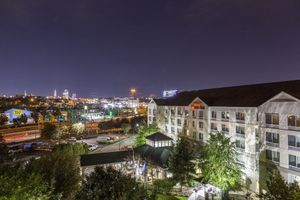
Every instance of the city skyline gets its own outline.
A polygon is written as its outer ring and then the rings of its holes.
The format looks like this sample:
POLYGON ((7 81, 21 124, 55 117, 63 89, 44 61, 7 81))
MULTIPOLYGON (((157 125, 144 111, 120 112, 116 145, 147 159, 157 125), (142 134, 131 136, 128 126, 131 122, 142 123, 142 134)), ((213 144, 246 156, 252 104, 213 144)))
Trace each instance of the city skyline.
POLYGON ((151 94, 161 95, 162 91, 172 89, 187 90, 291 80, 299 79, 299 70, 300 22, 299 4, 296 0, 282 1, 249 1, 238 2, 234 0, 226 1, 159 1, 143 2, 135 0, 125 1, 92 1, 88 3, 80 1, 74 1, 70 3, 58 1, 28 2, 3 0, 0 4, 0 26, 3 27, 0 32, 0 64, 3 76, 0 80, 1 87, 0 94, 12 95, 23 94, 25 90, 29 93, 45 96, 53 93, 54 88, 61 90, 67 88, 83 97, 128 96, 128 88, 136 87, 140 96, 147 96, 151 94))

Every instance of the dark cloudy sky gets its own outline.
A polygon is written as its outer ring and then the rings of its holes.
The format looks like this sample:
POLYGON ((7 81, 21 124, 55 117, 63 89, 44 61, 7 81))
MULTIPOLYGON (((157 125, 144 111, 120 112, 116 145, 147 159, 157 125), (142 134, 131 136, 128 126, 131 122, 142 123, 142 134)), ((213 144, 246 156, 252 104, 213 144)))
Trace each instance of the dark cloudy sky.
POLYGON ((137 87, 140 95, 159 94, 166 89, 193 89, 294 79, 300 79, 300 0, 87 0, 0 0, 0 95, 21 93, 25 90, 40 95, 50 95, 55 87, 61 93, 65 87, 81 96, 102 96, 127 95, 130 87, 137 87))

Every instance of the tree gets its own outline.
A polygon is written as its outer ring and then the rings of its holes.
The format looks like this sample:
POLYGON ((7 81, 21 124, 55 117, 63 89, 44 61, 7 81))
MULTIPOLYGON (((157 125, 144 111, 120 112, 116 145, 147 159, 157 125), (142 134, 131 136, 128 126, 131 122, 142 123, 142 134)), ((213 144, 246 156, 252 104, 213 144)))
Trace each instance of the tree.
POLYGON ((28 120, 27 116, 24 114, 22 114, 19 119, 20 121, 20 123, 26 124, 28 120))
POLYGON ((145 189, 141 186, 139 184, 136 180, 128 175, 123 174, 119 171, 116 170, 111 167, 104 168, 102 167, 96 167, 94 171, 90 175, 86 177, 85 181, 83 183, 81 191, 77 195, 77 200, 135 200, 139 200, 147 198, 147 193, 145 189))
POLYGON ((62 195, 62 199, 70 200, 74 198, 76 193, 79 192, 81 179, 80 170, 78 162, 78 157, 70 154, 63 154, 58 151, 57 152, 53 152, 47 155, 42 156, 39 160, 34 160, 28 164, 28 172, 34 172, 39 173, 43 178, 53 189, 53 193, 56 195, 62 195))
POLYGON ((32 117, 35 123, 38 123, 39 117, 39 113, 34 111, 34 112, 31 113, 31 117, 32 117))
POLYGON ((192 150, 189 148, 189 144, 187 140, 183 137, 179 137, 179 138, 175 147, 173 147, 170 156, 168 164, 169 170, 172 172, 174 181, 179 182, 181 186, 190 182, 192 179, 195 172, 195 164, 192 162, 193 158, 192 154, 193 154, 192 150))
POLYGON ((4 162, 5 160, 9 159, 10 155, 9 154, 9 149, 7 145, 6 145, 2 136, 1 134, 0 136, 0 163, 4 162))
POLYGON ((55 139, 59 137, 58 130, 55 124, 47 123, 45 123, 41 133, 42 133, 42 138, 47 140, 51 139, 55 139))
POLYGON ((124 133, 127 134, 128 134, 131 129, 131 125, 128 123, 124 123, 121 125, 121 129, 122 128, 124 133))
POLYGON ((77 134, 75 135, 79 135, 83 133, 85 129, 85 128, 84 124, 80 123, 76 123, 72 125, 71 132, 77 134))
POLYGON ((6 124, 8 121, 8 117, 6 115, 2 114, 0 114, 0 126, 2 126, 6 125, 6 124))
POLYGON ((147 125, 144 121, 140 126, 138 133, 138 135, 135 140, 135 142, 134 142, 136 147, 144 145, 146 142, 146 137, 160 130, 159 129, 156 125, 153 124, 147 125))
POLYGON ((53 152, 58 154, 65 155, 67 154, 73 156, 78 156, 83 154, 87 154, 89 151, 88 146, 85 144, 76 143, 74 144, 69 143, 65 144, 59 144, 55 146, 54 145, 53 152))
POLYGON ((219 132, 215 133, 211 133, 209 139, 208 144, 202 148, 202 153, 200 159, 200 166, 204 180, 214 185, 219 187, 222 191, 222 198, 227 200, 229 190, 234 190, 240 188, 241 172, 239 167, 236 162, 236 158, 235 143, 230 141, 230 139, 223 134, 219 132))
POLYGON ((169 193, 173 188, 176 183, 175 183, 173 179, 168 179, 162 180, 158 179, 153 182, 153 184, 154 190, 164 194, 169 193))
POLYGON ((263 194, 260 195, 260 198, 266 200, 275 200, 279 199, 284 200, 291 200, 300 199, 300 189, 298 183, 296 182, 289 184, 285 181, 278 170, 274 170, 273 173, 269 174, 269 176, 267 182, 267 193, 263 194))
POLYGON ((46 183, 38 173, 27 173, 26 169, 20 166, 10 167, 1 167, 0 170, 0 200, 40 200, 59 199, 59 196, 53 195, 51 187, 46 183))

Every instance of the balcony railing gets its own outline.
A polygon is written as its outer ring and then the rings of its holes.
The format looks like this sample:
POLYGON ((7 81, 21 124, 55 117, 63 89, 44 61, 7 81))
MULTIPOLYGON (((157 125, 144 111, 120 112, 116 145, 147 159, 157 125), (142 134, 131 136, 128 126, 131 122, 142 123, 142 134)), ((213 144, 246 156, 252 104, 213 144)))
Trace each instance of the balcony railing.
POLYGON ((288 126, 288 130, 300 131, 300 127, 292 126, 288 126))
POLYGON ((299 172, 300 172, 300 168, 296 166, 290 165, 289 164, 289 169, 299 172))
POLYGON ((245 134, 237 133, 236 134, 237 137, 245 138, 245 134))
POLYGON ((277 143, 266 141, 266 145, 269 146, 275 147, 279 147, 279 143, 277 143))
POLYGON ((290 146, 289 144, 288 148, 289 150, 300 151, 300 147, 294 146, 290 146))

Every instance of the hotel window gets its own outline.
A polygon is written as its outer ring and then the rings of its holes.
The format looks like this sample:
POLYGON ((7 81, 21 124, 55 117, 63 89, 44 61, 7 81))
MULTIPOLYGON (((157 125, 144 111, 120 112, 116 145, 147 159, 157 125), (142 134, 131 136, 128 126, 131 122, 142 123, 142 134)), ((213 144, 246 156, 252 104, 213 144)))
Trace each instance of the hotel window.
POLYGON ((229 132, 229 126, 225 124, 222 124, 222 132, 228 134, 229 132))
POLYGON ((181 124, 181 119, 177 119, 177 125, 180 126, 181 126, 182 122, 181 124))
POLYGON ((174 116, 175 114, 175 109, 173 107, 171 110, 171 115, 174 116))
POLYGON ((215 123, 211 123, 211 131, 217 131, 218 129, 217 128, 217 124, 215 123))
POLYGON ((199 111, 199 119, 203 119, 204 117, 204 112, 203 111, 199 111))
POLYGON ((289 166, 294 167, 300 168, 300 157, 292 155, 289 155, 289 166))
POLYGON ((171 127, 171 133, 174 134, 175 134, 175 128, 173 127, 171 127))
POLYGON ((236 148, 243 151, 245 150, 245 141, 243 140, 236 140, 236 148))
POLYGON ((229 112, 222 112, 221 115, 222 120, 224 121, 228 121, 229 119, 229 112))
POLYGON ((300 137, 298 136, 288 135, 288 146, 291 147, 300 148, 300 137))
POLYGON ((195 121, 192 121, 192 127, 195 127, 195 121))
POLYGON ((185 110, 185 116, 188 117, 189 115, 189 110, 185 110))
POLYGON ((211 111, 211 119, 216 119, 217 117, 217 112, 215 111, 211 111))
POLYGON ((182 130, 181 132, 181 129, 177 128, 177 134, 181 134, 182 130))
POLYGON ((266 150, 266 159, 274 162, 279 162, 280 160, 280 153, 275 151, 270 150, 266 150))
POLYGON ((255 127, 255 134, 256 138, 260 138, 260 132, 257 127, 256 129, 255 127))
POLYGON ((178 106, 177 110, 177 114, 178 116, 182 116, 182 108, 179 108, 178 106))
POLYGON ((274 114, 266 113, 265 116, 266 124, 271 125, 279 125, 279 114, 274 114))
POLYGON ((168 128, 169 127, 165 126, 165 132, 168 133, 168 128))
POLYGON ((193 118, 197 117, 196 116, 196 111, 194 110, 193 109, 192 114, 193 118))
POLYGON ((239 136, 245 137, 245 127, 237 126, 236 127, 236 134, 239 136))
POLYGON ((277 133, 266 132, 266 143, 272 145, 278 146, 279 144, 279 134, 277 133))
POLYGON ((236 120, 239 121, 245 121, 245 113, 243 112, 236 112, 236 120))
POLYGON ((193 131, 193 139, 196 139, 196 133, 197 132, 193 131))
POLYGON ((295 129, 300 128, 300 116, 291 115, 289 116, 288 117, 288 127, 292 129, 297 128, 295 129))
POLYGON ((203 126, 203 122, 199 122, 198 126, 199 124, 199 129, 203 129, 204 125, 203 126))
POLYGON ((203 141, 203 133, 199 133, 199 140, 203 141))
POLYGON ((173 118, 171 118, 171 124, 174 125, 175 125, 175 119, 173 118))
POLYGON ((244 165, 245 163, 245 159, 243 153, 238 153, 237 151, 236 157, 236 161, 240 164, 244 165))

